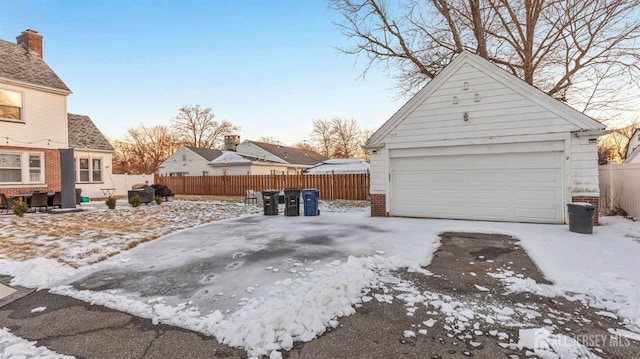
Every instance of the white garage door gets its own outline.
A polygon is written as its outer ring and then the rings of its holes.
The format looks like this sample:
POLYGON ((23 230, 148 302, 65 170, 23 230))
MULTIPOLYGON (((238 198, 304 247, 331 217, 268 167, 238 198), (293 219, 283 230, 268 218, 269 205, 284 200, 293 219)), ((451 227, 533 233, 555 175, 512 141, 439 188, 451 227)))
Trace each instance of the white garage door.
POLYGON ((552 223, 563 223, 562 176, 562 152, 522 152, 520 153, 488 153, 480 154, 401 157, 391 159, 391 177, 390 214, 398 216, 525 222, 552 223))

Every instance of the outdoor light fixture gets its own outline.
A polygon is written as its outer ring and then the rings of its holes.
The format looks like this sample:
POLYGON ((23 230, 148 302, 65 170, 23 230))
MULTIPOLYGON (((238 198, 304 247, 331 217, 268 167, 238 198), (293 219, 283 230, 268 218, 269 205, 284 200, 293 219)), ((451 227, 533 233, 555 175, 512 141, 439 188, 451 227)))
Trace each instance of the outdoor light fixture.
POLYGON ((468 90, 469 88, 469 84, 468 82, 464 82, 463 86, 463 90, 468 90))
POLYGON ((474 101, 476 102, 480 102, 480 96, 477 92, 475 95, 474 101))
POLYGON ((465 122, 469 120, 469 116, 467 112, 465 112, 463 116, 463 118, 465 122))
POLYGON ((458 104, 458 98, 459 97, 455 96, 454 95, 452 103, 455 105, 456 104, 458 104))

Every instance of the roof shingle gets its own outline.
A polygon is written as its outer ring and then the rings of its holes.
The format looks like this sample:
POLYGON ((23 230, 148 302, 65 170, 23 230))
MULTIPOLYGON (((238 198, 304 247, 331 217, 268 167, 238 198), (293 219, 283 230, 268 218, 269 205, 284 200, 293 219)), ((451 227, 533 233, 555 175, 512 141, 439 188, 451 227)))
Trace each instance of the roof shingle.
POLYGON ((215 149, 202 148, 191 146, 184 146, 194 152, 208 161, 211 161, 217 158, 222 155, 223 152, 219 150, 215 149))
POLYGON ((74 114, 68 113, 68 125, 69 147, 74 148, 91 149, 109 151, 114 151, 113 147, 88 116, 74 114))
POLYGON ((68 92, 72 92, 65 84, 45 62, 38 56, 29 52, 29 51, 20 45, 6 41, 0 39, 0 79, 3 78, 51 88, 68 92))
POLYGON ((253 144, 291 164, 308 165, 315 165, 328 159, 329 158, 313 151, 308 151, 297 148, 271 144, 267 143, 252 141, 247 141, 253 144))

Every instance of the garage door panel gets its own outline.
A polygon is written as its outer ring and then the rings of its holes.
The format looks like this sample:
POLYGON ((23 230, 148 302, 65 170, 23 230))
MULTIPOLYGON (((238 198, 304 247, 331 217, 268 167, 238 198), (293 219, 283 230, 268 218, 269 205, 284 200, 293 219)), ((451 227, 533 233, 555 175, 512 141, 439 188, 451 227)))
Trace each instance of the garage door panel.
POLYGON ((553 201, 558 202, 560 199, 557 192, 548 190, 523 190, 517 191, 515 193, 514 199, 518 201, 524 201, 533 202, 540 201, 544 202, 553 201))
POLYGON ((563 219, 562 182, 562 152, 542 152, 528 153, 520 149, 512 153, 445 156, 399 157, 391 159, 392 178, 391 182, 390 215, 422 217, 553 223, 561 223, 563 219))

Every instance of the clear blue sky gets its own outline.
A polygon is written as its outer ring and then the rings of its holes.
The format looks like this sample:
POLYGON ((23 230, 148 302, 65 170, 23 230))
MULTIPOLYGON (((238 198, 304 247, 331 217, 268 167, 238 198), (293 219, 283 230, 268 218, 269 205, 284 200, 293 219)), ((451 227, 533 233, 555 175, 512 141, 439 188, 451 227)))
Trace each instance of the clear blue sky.
POLYGON ((337 51, 335 47, 344 44, 346 40, 330 21, 339 16, 322 0, 312 0, 122 1, 18 0, 3 3, 0 15, 0 38, 12 42, 22 31, 31 28, 43 35, 44 59, 73 91, 68 100, 68 112, 89 115, 104 133, 114 139, 123 137, 127 129, 141 125, 169 124, 181 105, 199 105, 212 108, 217 118, 227 120, 242 127, 241 138, 255 140, 262 136, 270 136, 289 145, 309 138, 312 118, 329 119, 336 116, 356 119, 361 127, 374 130, 386 121, 407 99, 398 97, 392 79, 382 71, 372 71, 363 79, 358 79, 364 64, 337 51))

